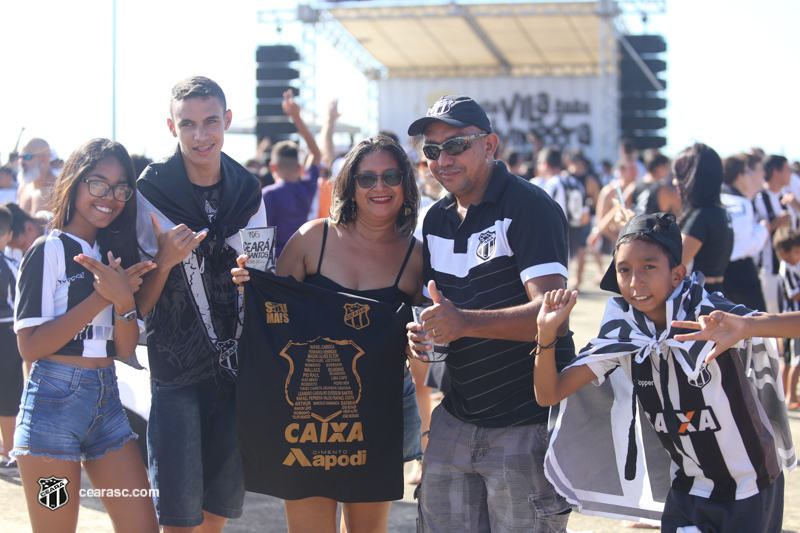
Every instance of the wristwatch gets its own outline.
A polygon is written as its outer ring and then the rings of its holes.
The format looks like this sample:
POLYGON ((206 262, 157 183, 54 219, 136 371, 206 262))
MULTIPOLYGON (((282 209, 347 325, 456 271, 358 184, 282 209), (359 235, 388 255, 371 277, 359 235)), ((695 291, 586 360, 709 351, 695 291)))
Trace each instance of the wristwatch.
POLYGON ((126 323, 135 320, 137 316, 137 311, 135 307, 134 309, 126 313, 121 315, 112 310, 114 315, 115 319, 126 323))

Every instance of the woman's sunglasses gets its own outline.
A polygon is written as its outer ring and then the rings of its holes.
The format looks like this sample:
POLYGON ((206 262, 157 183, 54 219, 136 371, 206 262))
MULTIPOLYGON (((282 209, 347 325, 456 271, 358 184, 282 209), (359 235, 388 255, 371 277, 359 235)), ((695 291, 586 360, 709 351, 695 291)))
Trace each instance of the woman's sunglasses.
POLYGON ((453 156, 458 155, 470 148, 472 143, 470 141, 474 139, 484 137, 488 135, 487 133, 482 133, 462 137, 458 137, 450 139, 441 144, 429 143, 423 145, 422 150, 426 158, 430 160, 437 160, 439 157, 442 150, 447 154, 453 156))
POLYGON ((381 175, 378 175, 374 173, 362 173, 355 175, 355 179, 359 187, 363 189, 370 189, 375 186, 379 177, 381 178, 386 186, 391 187, 397 186, 402 182, 403 174, 400 170, 389 170, 381 175))
POLYGON ((113 197, 120 202, 126 202, 133 196, 133 188, 123 185, 112 186, 105 182, 98 180, 92 180, 81 178, 82 182, 87 183, 89 192, 92 196, 99 197, 105 197, 110 189, 113 189, 113 197))

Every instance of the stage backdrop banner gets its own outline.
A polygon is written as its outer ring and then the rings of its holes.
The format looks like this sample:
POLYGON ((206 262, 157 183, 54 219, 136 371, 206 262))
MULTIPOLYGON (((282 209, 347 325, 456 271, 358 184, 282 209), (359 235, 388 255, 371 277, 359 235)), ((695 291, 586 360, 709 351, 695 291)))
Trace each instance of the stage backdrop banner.
POLYGON ((250 270, 251 281, 244 284, 244 326, 239 348, 240 363, 237 381, 237 416, 246 490, 291 500, 319 496, 345 502, 371 502, 401 499, 403 495, 402 447, 403 439, 402 393, 406 340, 405 324, 411 321, 410 307, 401 303, 394 305, 314 287, 294 280, 250 270))

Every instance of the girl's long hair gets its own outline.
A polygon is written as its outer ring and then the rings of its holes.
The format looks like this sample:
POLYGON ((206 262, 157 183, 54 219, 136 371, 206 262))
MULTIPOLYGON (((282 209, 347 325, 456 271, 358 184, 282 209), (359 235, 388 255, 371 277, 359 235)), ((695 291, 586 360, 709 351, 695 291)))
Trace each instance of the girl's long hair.
POLYGON ((698 208, 716 206, 721 204, 720 193, 723 180, 723 166, 720 156, 710 147, 701 143, 696 143, 681 152, 675 159, 673 163, 673 172, 679 183, 682 204, 677 223, 682 227, 691 212, 698 208))
POLYGON ((107 252, 111 251, 115 257, 122 257, 122 266, 127 268, 139 261, 138 246, 136 232, 136 176, 132 161, 126 149, 122 144, 106 139, 98 138, 87 142, 75 150, 67 160, 58 177, 53 194, 54 203, 53 218, 49 224, 51 228, 63 231, 75 215, 75 198, 82 179, 92 171, 100 161, 108 157, 113 157, 119 162, 126 174, 126 184, 134 190, 134 194, 125 204, 122 210, 115 220, 105 228, 98 228, 96 240, 100 249, 103 263, 108 263, 107 252))

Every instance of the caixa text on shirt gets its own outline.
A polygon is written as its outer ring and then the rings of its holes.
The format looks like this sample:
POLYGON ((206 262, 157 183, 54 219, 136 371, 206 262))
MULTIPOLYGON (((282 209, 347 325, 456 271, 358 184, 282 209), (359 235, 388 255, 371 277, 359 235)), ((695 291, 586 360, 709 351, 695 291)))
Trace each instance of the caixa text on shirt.
MULTIPOLYGON (((678 424, 678 435, 684 435, 697 432, 715 432, 720 430, 720 426, 711 406, 700 409, 686 412, 675 412, 678 424)), ((648 413, 648 417, 657 432, 668 433, 663 411, 655 414, 654 420, 648 413)))
POLYGON ((304 443, 308 442, 317 443, 336 443, 334 442, 346 443, 364 440, 363 431, 361 422, 355 422, 351 425, 347 422, 338 423, 334 422, 323 422, 318 424, 314 422, 307 422, 304 427, 302 433, 298 434, 300 431, 300 423, 295 423, 289 424, 285 431, 285 437, 287 442, 292 443, 304 443), (347 430, 347 437, 344 436, 347 430))

